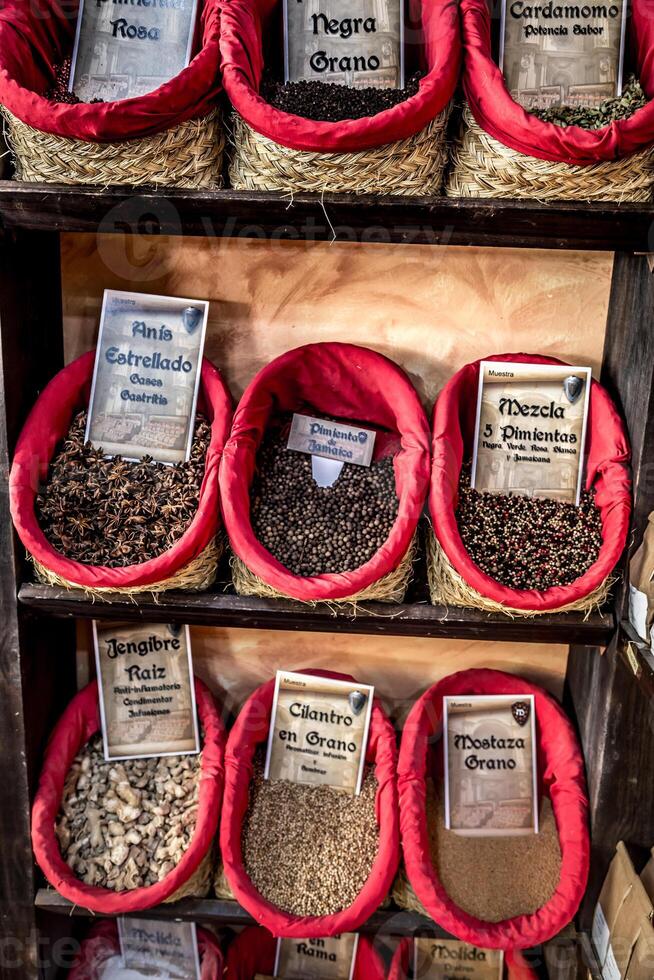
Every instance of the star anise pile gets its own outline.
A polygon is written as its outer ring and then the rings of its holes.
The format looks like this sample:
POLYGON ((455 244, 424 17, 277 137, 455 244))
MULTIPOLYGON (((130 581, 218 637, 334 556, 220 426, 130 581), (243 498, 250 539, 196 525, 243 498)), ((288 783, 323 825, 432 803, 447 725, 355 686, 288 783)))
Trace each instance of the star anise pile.
POLYGON ((37 517, 46 537, 56 549, 71 559, 87 564, 118 567, 141 563, 166 551, 180 538, 196 514, 210 436, 210 425, 201 417, 196 420, 190 461, 168 466, 145 457, 136 462, 128 462, 119 457, 106 458, 102 451, 84 443, 86 413, 80 413, 74 419, 69 432, 51 463, 46 482, 36 498, 37 517))

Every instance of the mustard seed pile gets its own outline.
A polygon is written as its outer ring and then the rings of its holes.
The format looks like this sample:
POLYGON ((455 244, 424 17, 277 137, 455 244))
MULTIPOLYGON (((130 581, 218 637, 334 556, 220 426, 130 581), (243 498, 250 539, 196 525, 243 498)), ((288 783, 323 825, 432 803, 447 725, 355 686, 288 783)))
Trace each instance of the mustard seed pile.
POLYGON ((311 456, 286 449, 287 434, 285 429, 272 429, 264 438, 257 457, 257 472, 251 490, 251 523, 257 538, 285 567, 295 574, 305 576, 342 572, 360 567, 371 559, 387 538, 397 515, 398 508, 392 456, 372 463, 370 467, 345 464, 333 487, 319 487, 313 478, 311 456))
POLYGON ((263 777, 263 756, 255 756, 254 774, 250 789, 249 805, 242 831, 242 847, 245 868, 257 890, 276 907, 297 915, 326 915, 333 914, 351 905, 368 879, 378 851, 378 830, 375 817, 376 780, 372 769, 366 772, 360 796, 351 796, 328 787, 299 785, 285 780, 265 781, 263 777))
POLYGON ((201 755, 190 755, 105 762, 101 735, 97 734, 86 743, 76 757, 66 779, 60 812, 56 822, 56 833, 63 858, 79 879, 89 885, 107 888, 119 892, 153 884, 165 877, 179 862, 190 843, 196 825, 201 755))
POLYGON ((102 451, 84 443, 86 412, 76 416, 68 433, 52 461, 45 485, 36 498, 36 516, 46 537, 56 549, 71 559, 88 564, 117 567, 143 562, 166 551, 182 536, 197 512, 206 454, 210 439, 210 425, 202 418, 196 420, 190 461, 171 466, 156 463, 148 456, 137 462, 128 462, 119 457, 105 458, 102 451))
POLYGON ((431 857, 442 884, 450 898, 467 913, 485 921, 497 922, 523 914, 532 914, 548 901, 556 889, 560 877, 561 855, 555 819, 549 799, 543 799, 539 823, 539 833, 522 836, 492 837, 467 837, 445 829, 443 798, 438 799, 433 781, 427 780, 427 816, 431 857), (480 869, 487 869, 487 873, 480 875, 480 869))
POLYGON ((417 94, 422 73, 415 73, 407 82, 403 89, 378 88, 374 87, 352 88, 339 84, 316 81, 280 82, 268 73, 264 73, 261 85, 261 94, 265 101, 282 111, 313 120, 334 122, 371 116, 390 108, 417 94))
POLYGON ((456 517, 463 544, 473 560, 484 572, 503 585, 517 589, 546 589, 553 586, 569 584, 586 572, 597 559, 602 541, 601 514, 595 503, 594 492, 582 492, 580 506, 546 499, 503 495, 473 490, 470 485, 471 467, 468 463, 462 469, 459 482, 459 498, 456 517))

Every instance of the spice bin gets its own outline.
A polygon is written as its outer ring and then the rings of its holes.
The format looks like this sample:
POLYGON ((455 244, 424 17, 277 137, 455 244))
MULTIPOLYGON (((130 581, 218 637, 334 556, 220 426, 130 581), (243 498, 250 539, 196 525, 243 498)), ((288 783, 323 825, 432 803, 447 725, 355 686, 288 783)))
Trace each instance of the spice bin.
MULTIPOLYGON (((591 130, 572 125, 561 127, 527 112, 508 94, 503 75, 492 56, 491 33, 491 13, 487 0, 461 0, 463 41, 466 52, 463 71, 463 85, 466 99, 459 139, 453 143, 445 193, 452 197, 523 198, 531 200, 616 201, 648 202, 652 199, 654 152, 654 102, 650 102, 627 119, 615 121, 599 129, 591 130)), ((629 19, 638 77, 648 98, 654 93, 654 73, 651 56, 654 39, 654 27, 646 0, 632 0, 629 19)))
POLYGON ((32 811, 32 842, 35 858, 51 886, 71 903, 104 915, 128 914, 185 897, 204 897, 209 893, 213 866, 213 845, 219 821, 223 787, 225 734, 213 696, 200 680, 194 680, 199 723, 203 734, 201 756, 160 757, 167 764, 176 765, 175 759, 195 760, 197 799, 184 810, 186 800, 176 792, 167 803, 171 812, 157 814, 149 802, 147 807, 139 804, 145 792, 159 793, 159 777, 147 770, 147 760, 131 761, 134 772, 123 772, 128 763, 104 762, 100 745, 101 768, 97 786, 89 791, 94 795, 104 792, 102 805, 78 808, 74 795, 92 784, 95 768, 83 760, 89 758, 89 741, 101 731, 97 681, 93 681, 72 699, 55 728, 48 745, 32 811), (154 873, 153 861, 161 861, 159 881, 139 887, 130 887, 126 879, 123 891, 85 883, 65 860, 59 840, 68 840, 68 860, 76 860, 81 851, 78 838, 72 839, 79 817, 87 823, 93 851, 111 842, 111 849, 104 854, 92 854, 84 859, 112 877, 119 868, 121 876, 130 860, 140 867, 130 850, 135 844, 142 813, 154 814, 152 827, 161 831, 161 850, 144 862, 145 874, 154 873), (187 828, 188 843, 171 870, 166 869, 163 862, 170 861, 170 847, 179 853, 180 828, 187 828), (195 813, 195 822, 188 822, 187 812, 195 813), (121 840, 111 832, 125 829, 121 840), (180 796, 179 811, 171 802, 180 796), (55 828, 60 811, 59 836, 55 828), (108 780, 108 788, 103 792, 103 783, 108 780), (120 826, 110 826, 113 818, 120 826), (70 803, 63 810, 64 798, 70 803), (138 787, 146 779, 145 788, 138 787))
MULTIPOLYGON (((257 926, 247 927, 234 938, 227 949, 225 980, 253 980, 259 974, 272 977, 274 972, 276 951, 276 940, 266 929, 257 926)), ((385 974, 384 966, 371 941, 367 936, 360 935, 359 939, 352 980, 384 980, 385 974)))
POLYGON ((200 10, 201 48, 188 66, 173 79, 146 95, 114 102, 68 104, 55 101, 47 96, 58 68, 72 52, 76 23, 57 0, 38 0, 26 6, 22 0, 7 0, 0 12, 0 110, 4 119, 5 135, 14 159, 16 180, 31 182, 108 185, 123 184, 194 188, 216 188, 222 186, 224 135, 218 102, 219 28, 219 0, 203 0, 200 10))
POLYGON ((587 800, 583 757, 570 721, 554 699, 540 688, 508 673, 487 669, 471 669, 449 676, 427 690, 411 709, 402 736, 398 773, 402 843, 406 878, 400 874, 392 895, 400 906, 429 914, 439 926, 459 939, 479 947, 512 951, 539 945, 560 932, 574 917, 583 898, 589 871, 590 851, 587 800), (499 695, 533 695, 536 715, 536 741, 540 797, 544 805, 539 834, 522 837, 464 837, 442 829, 442 819, 428 801, 441 777, 443 696, 499 695), (515 904, 520 891, 533 897, 545 890, 544 881, 553 882, 551 895, 536 902, 533 911, 503 915, 504 904, 515 904), (464 874, 463 861, 493 861, 495 865, 483 867, 483 876, 464 874), (467 910, 483 906, 490 910, 485 919, 467 910), (498 880, 499 873, 513 877, 508 891, 498 880), (447 891, 455 889, 462 908, 447 891), (529 858, 524 857, 523 848, 529 848, 529 858), (435 844, 429 830, 438 834, 435 844))
MULTIPOLYGON (((326 787, 307 787, 284 781, 267 783, 268 797, 259 794, 258 826, 266 832, 269 840, 249 836, 248 822, 256 799, 252 792, 260 778, 252 773, 259 767, 268 739, 275 685, 274 679, 259 687, 245 703, 230 733, 226 751, 226 781, 220 832, 220 845, 225 875, 235 898, 246 911, 275 936, 294 938, 330 936, 355 931, 382 904, 391 886, 399 862, 395 732, 378 699, 374 699, 366 757, 369 770, 360 796, 348 797, 326 787), (297 865, 298 860, 321 862, 325 853, 314 846, 327 838, 324 828, 327 821, 337 825, 339 812, 347 815, 339 824, 342 836, 333 842, 333 855, 339 869, 313 865, 306 873, 307 882, 303 884, 302 867, 297 865), (331 907, 329 913, 297 914, 269 901, 256 886, 252 874, 272 885, 288 907, 290 900, 331 907), (345 877, 361 864, 363 852, 373 852, 366 880, 345 908, 340 904, 345 893, 345 877), (369 829, 363 831, 361 815, 374 824, 376 841, 369 847, 369 829), (292 802, 281 814, 277 808, 287 791, 292 802), (269 839, 283 824, 283 841, 269 839), (316 821, 321 825, 321 834, 316 834, 316 821), (265 823, 265 807, 271 820, 265 823), (292 846, 293 854, 281 854, 292 846), (369 798, 371 780, 373 799, 369 798)), ((342 675, 321 671, 302 671, 306 673, 351 681, 342 675)))
POLYGON ((39 487, 45 479, 59 443, 67 435, 76 412, 87 408, 96 352, 91 351, 69 364, 46 386, 29 416, 18 441, 9 479, 11 512, 16 530, 34 564, 38 580, 49 584, 82 589, 93 594, 158 592, 174 589, 197 591, 207 588, 214 580, 222 549, 219 525, 218 478, 219 461, 229 430, 231 419, 231 397, 217 369, 205 358, 202 367, 198 411, 209 421, 211 429, 196 515, 174 544, 155 557, 122 567, 111 567, 83 563, 67 557, 50 544, 37 518, 36 503, 39 487))
MULTIPOLYGON (((290 597, 308 602, 361 600, 402 601, 411 575, 417 526, 427 491, 429 463, 427 421, 417 395, 403 370, 386 358, 366 348, 340 343, 315 343, 282 354, 256 375, 241 398, 220 467, 221 504, 225 526, 235 557, 232 564, 234 585, 239 594, 272 597, 290 597), (261 447, 269 431, 294 412, 349 421, 377 431, 373 467, 349 467, 370 474, 376 465, 379 477, 371 475, 365 479, 382 480, 391 456, 398 510, 385 539, 381 541, 374 513, 361 517, 358 525, 353 516, 354 497, 349 497, 333 524, 332 537, 347 545, 348 535, 375 526, 374 553, 368 540, 368 559, 360 564, 358 545, 349 556, 353 566, 318 574, 295 574, 267 549, 254 531, 251 499, 261 447), (357 527, 347 528, 347 519, 357 527)), ((324 562, 332 546, 322 533, 310 538, 312 517, 299 500, 291 501, 299 527, 289 527, 288 516, 278 515, 283 541, 291 542, 289 531, 307 536, 306 549, 298 548, 302 560, 312 547, 317 561, 324 562)), ((278 439, 278 456, 301 457, 310 470, 309 456, 292 452, 283 455, 278 439)), ((297 485, 286 476, 285 485, 292 496, 297 485)), ((304 485, 307 493, 312 492, 313 480, 307 474, 304 485)))
MULTIPOLYGON (((566 585, 553 585, 543 590, 513 588, 502 584, 479 567, 465 548, 457 522, 458 486, 463 464, 472 457, 480 361, 467 365, 451 378, 439 396, 434 410, 432 476, 429 503, 433 532, 428 534, 428 573, 431 601, 435 604, 462 606, 526 616, 570 610, 589 611, 602 605, 608 597, 612 582, 611 575, 626 545, 631 512, 630 450, 624 426, 607 391, 597 382, 592 382, 586 442, 585 489, 594 492, 594 501, 601 514, 601 543, 596 559, 579 578, 566 585)), ((511 361, 554 364, 563 362, 538 355, 509 354, 483 358, 488 361, 511 361)))
MULTIPOLYGON (((69 980, 101 980, 108 960, 120 954, 120 946, 117 926, 115 920, 103 920, 93 925, 86 937, 82 941, 80 947, 75 956, 73 964, 66 975, 69 980)), ((224 964, 221 948, 215 936, 208 930, 197 926, 197 935, 200 964, 200 980, 222 980, 224 964)))
POLYGON ((236 189, 329 192, 377 193, 400 195, 440 194, 447 152, 445 143, 450 104, 458 78, 461 46, 457 8, 446 0, 420 4, 422 46, 418 58, 426 73, 416 94, 396 106, 366 118, 332 122, 316 121, 283 112, 267 103, 259 93, 265 61, 269 59, 262 39, 278 37, 275 25, 283 4, 252 0, 233 0, 223 6, 221 18, 221 47, 224 87, 233 107, 233 151, 229 169, 231 185, 236 189))

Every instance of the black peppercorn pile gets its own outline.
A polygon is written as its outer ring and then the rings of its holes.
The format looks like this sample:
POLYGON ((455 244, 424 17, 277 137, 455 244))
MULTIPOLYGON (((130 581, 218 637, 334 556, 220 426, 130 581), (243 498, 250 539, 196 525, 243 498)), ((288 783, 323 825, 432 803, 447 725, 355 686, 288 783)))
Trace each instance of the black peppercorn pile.
POLYGON ((146 457, 137 462, 129 462, 118 457, 106 458, 101 450, 84 443, 86 412, 76 416, 68 433, 51 464, 46 483, 36 498, 36 514, 45 536, 54 547, 68 558, 87 564, 118 567, 141 563, 166 551, 180 538, 196 514, 210 434, 209 424, 203 419, 196 420, 190 461, 168 466, 146 457))
POLYGON ((422 73, 416 73, 408 81, 404 89, 366 87, 356 89, 339 84, 314 81, 303 81, 283 83, 265 74, 262 79, 261 94, 266 101, 277 109, 312 120, 334 122, 371 116, 390 108, 406 100, 417 93, 422 73))
POLYGON ((503 585, 517 589, 545 589, 569 584, 585 573, 598 557, 602 539, 602 525, 600 512, 595 503, 593 492, 582 492, 580 506, 547 499, 503 495, 473 490, 470 486, 471 467, 468 463, 462 470, 459 483, 459 500, 456 517, 463 544, 473 560, 484 572, 503 585))
POLYGON ((319 487, 313 479, 310 455, 285 449, 287 438, 283 430, 273 430, 264 439, 257 458, 258 469, 251 491, 251 519, 254 532, 262 544, 291 572, 304 577, 352 570, 366 563, 384 543, 397 516, 398 507, 392 457, 386 457, 366 467, 345 464, 333 487, 319 487))

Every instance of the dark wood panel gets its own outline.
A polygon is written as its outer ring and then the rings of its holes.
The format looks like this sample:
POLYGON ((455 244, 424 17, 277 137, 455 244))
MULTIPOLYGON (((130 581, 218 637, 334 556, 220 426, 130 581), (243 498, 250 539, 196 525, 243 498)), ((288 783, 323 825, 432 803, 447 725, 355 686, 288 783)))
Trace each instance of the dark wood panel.
POLYGON ((38 971, 33 901, 35 887, 29 829, 31 791, 47 732, 72 688, 74 668, 71 624, 54 624, 54 630, 43 630, 36 624, 27 624, 15 601, 18 584, 24 572, 21 555, 16 549, 10 521, 7 481, 8 467, 17 434, 40 389, 62 362, 61 313, 59 282, 59 244, 57 235, 43 232, 28 235, 21 233, 0 235, 0 524, 0 764, 1 793, 0 798, 0 933, 5 941, 0 959, 0 977, 35 979, 38 971), (62 663, 61 652, 65 650, 67 637, 70 656, 62 663))
POLYGON ((489 614, 473 609, 458 609, 419 603, 392 605, 375 602, 358 603, 356 613, 336 610, 330 606, 311 607, 298 602, 241 597, 220 592, 196 594, 169 593, 156 596, 116 597, 109 601, 90 598, 80 591, 26 583, 20 587, 19 601, 33 612, 50 616, 157 621, 177 621, 192 624, 254 629, 293 630, 408 636, 503 640, 542 643, 580 643, 598 646, 608 643, 612 635, 614 621, 611 611, 585 615, 572 613, 525 618, 489 614))
POLYGON ((341 195, 281 194, 272 192, 137 190, 124 187, 104 189, 0 181, 0 220, 4 226, 65 231, 242 237, 246 238, 383 243, 477 245, 599 250, 649 251, 652 246, 654 207, 642 205, 490 200, 469 200, 341 195))

